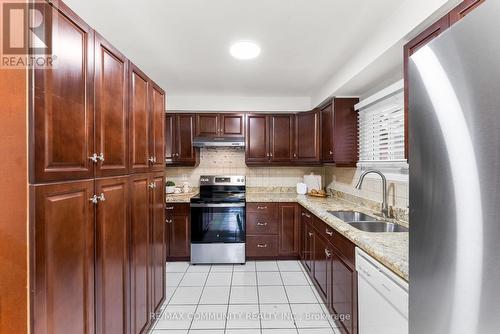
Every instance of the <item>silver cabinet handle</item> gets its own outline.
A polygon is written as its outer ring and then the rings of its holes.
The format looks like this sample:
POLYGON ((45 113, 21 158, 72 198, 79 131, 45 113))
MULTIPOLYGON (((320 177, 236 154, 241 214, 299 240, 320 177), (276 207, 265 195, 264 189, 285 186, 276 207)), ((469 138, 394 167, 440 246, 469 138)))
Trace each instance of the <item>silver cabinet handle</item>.
POLYGON ((154 163, 154 157, 152 156, 148 158, 148 160, 150 163, 154 163))
POLYGON ((178 157, 179 157, 179 153, 176 153, 175 156, 178 157))
POLYGON ((174 210, 174 206, 169 206, 171 207, 166 207, 166 210, 174 210))
POLYGON ((257 226, 267 226, 267 223, 266 222, 262 223, 263 222, 259 222, 258 221, 257 226))
POLYGON ((263 210, 267 209, 267 206, 258 206, 257 209, 259 210, 263 210))
POLYGON ((93 203, 93 204, 97 204, 98 203, 98 199, 97 195, 94 194, 90 199, 89 197, 89 201, 93 203))
POLYGON ((98 156, 97 154, 97 159, 101 161, 102 162, 104 162, 105 158, 104 160, 104 154, 101 152, 98 156))
POLYGON ((269 157, 273 157, 273 153, 268 154, 271 156, 269 157))
POLYGON ((151 190, 152 189, 156 188, 156 184, 153 182, 152 182, 148 184, 148 186, 151 190))
POLYGON ((308 233, 309 237, 312 237, 314 235, 312 234, 314 233, 310 232, 308 233))
POLYGON ((294 158, 297 158, 297 154, 295 152, 293 155, 294 158))
POLYGON ((331 255, 331 252, 327 249, 325 249, 325 254, 328 259, 331 255))
POLYGON ((87 158, 90 160, 94 162, 95 163, 97 163, 98 159, 98 155, 95 153, 93 153, 93 155, 87 158))
POLYGON ((327 228, 325 231, 325 232, 327 235, 332 236, 333 236, 333 232, 328 230, 327 228))
POLYGON ((333 151, 331 149, 329 152, 330 155, 333 155, 333 151))
POLYGON ((260 248, 267 248, 267 244, 258 244, 257 247, 260 248))
POLYGON ((306 218, 311 218, 311 216, 310 215, 306 213, 306 215, 305 213, 306 218))
POLYGON ((166 219, 166 223, 171 224, 172 222, 172 220, 166 219))
POLYGON ((101 194, 97 196, 97 199, 100 201, 105 201, 106 199, 104 193, 101 193, 101 194))

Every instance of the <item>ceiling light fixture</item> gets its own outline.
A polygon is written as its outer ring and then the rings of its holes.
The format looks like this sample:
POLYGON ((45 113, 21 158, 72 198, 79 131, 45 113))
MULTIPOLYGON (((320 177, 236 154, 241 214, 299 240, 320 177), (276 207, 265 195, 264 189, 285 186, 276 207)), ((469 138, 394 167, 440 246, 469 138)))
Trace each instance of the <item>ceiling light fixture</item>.
POLYGON ((250 41, 241 41, 233 44, 230 48, 230 52, 232 56, 238 59, 245 60, 252 59, 258 57, 261 51, 260 47, 255 43, 250 41))

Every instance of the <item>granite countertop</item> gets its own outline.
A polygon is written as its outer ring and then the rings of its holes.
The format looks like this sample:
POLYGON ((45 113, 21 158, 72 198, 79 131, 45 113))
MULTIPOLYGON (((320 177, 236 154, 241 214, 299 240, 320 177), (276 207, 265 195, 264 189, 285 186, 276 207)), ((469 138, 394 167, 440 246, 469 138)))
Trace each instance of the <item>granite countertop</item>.
POLYGON ((246 202, 297 202, 307 209, 316 216, 350 240, 359 247, 408 282, 409 272, 409 264, 408 260, 409 252, 409 233, 405 232, 399 233, 381 233, 363 232, 351 226, 327 212, 329 210, 354 210, 373 215, 374 213, 366 208, 341 199, 331 198, 313 198, 303 195, 299 195, 292 193, 246 193, 246 202))
POLYGON ((166 194, 165 199, 166 203, 190 203, 190 199, 199 193, 196 191, 195 192, 176 194, 166 194))

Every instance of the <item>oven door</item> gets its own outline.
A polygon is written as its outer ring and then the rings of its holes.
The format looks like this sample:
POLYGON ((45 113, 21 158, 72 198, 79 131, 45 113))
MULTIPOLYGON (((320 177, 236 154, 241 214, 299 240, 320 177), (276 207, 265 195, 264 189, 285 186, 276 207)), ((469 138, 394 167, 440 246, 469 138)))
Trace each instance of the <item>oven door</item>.
POLYGON ((245 203, 191 203, 191 243, 245 243, 245 203))

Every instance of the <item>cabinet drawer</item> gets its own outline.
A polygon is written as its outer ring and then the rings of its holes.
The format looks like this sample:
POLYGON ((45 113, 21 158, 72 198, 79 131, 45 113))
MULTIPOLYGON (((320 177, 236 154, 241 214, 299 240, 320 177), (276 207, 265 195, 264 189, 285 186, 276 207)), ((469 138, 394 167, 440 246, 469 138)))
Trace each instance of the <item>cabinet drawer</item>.
POLYGON ((341 234, 321 220, 315 217, 313 221, 313 224, 318 233, 328 240, 344 257, 350 264, 354 264, 355 250, 355 245, 349 240, 343 236, 341 234))
POLYGON ((167 202, 165 207, 166 213, 166 218, 170 218, 174 216, 189 216, 190 212, 190 204, 168 203, 167 202))
POLYGON ((246 211, 249 212, 255 212, 263 214, 266 214, 270 216, 276 217, 277 213, 277 204, 275 203, 247 203, 246 207, 246 211))
POLYGON ((246 255, 249 257, 276 257, 278 254, 278 236, 260 236, 250 235, 252 236, 247 236, 246 241, 246 255))
POLYGON ((255 234, 259 235, 260 234, 278 234, 278 223, 275 217, 272 215, 254 212, 249 212, 246 216, 246 225, 247 233, 252 235, 255 234))

